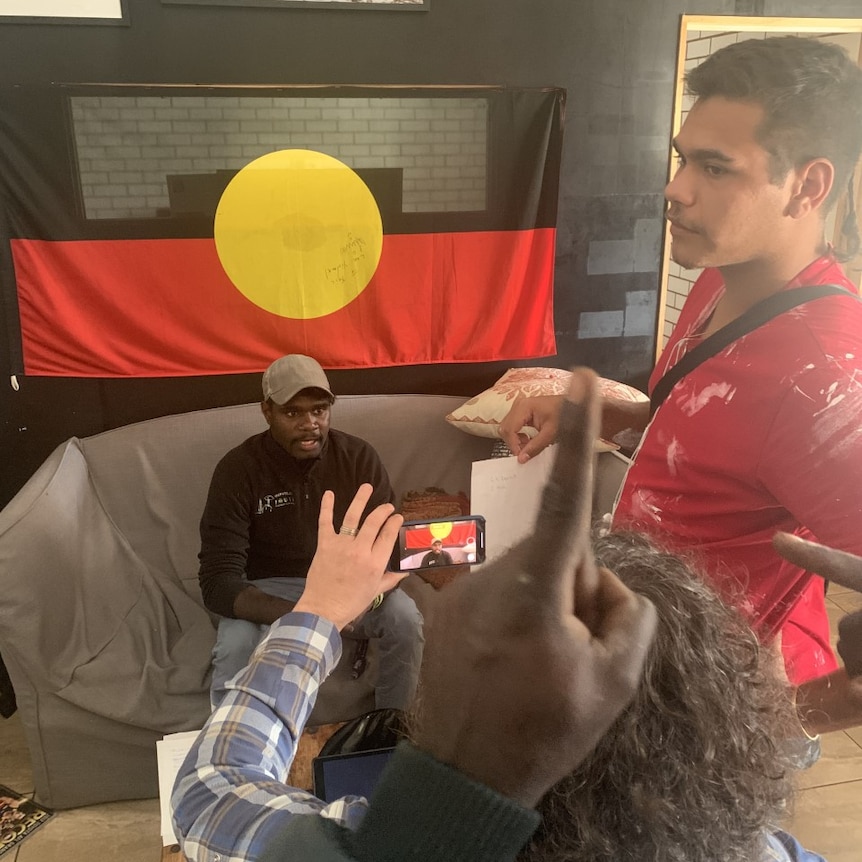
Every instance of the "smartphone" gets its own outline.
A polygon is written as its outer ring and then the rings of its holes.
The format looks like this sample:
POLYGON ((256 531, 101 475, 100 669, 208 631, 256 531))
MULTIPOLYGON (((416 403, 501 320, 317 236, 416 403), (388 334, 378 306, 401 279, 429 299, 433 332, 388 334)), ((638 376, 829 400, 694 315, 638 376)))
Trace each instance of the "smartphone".
POLYGON ((405 522, 400 529, 397 541, 390 562, 390 570, 403 572, 447 566, 474 565, 485 561, 485 519, 480 516, 458 516, 445 518, 411 521, 405 522))

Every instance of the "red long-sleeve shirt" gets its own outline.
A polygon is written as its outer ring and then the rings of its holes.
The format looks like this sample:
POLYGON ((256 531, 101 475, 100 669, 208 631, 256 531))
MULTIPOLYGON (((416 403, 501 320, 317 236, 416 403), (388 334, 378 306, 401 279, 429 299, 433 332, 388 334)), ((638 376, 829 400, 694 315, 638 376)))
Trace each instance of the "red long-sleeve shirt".
MULTIPOLYGON (((633 525, 659 535, 673 547, 700 554, 708 576, 723 593, 743 608, 767 640, 780 631, 788 676, 797 683, 829 672, 837 667, 830 645, 822 581, 782 560, 770 546, 777 529, 795 533, 862 555, 862 303, 851 297, 829 295, 783 314, 712 356, 678 382, 649 424, 618 498, 613 523, 633 525)), ((719 271, 706 269, 693 287, 674 332, 651 377, 650 390, 694 343, 725 288, 719 271)), ((835 282, 856 292, 831 254, 814 261, 785 287, 835 282)))

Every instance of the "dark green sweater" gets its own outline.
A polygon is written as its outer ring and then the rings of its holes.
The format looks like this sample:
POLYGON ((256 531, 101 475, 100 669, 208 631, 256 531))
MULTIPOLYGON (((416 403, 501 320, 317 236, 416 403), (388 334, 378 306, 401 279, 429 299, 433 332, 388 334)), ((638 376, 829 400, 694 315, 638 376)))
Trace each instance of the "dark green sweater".
POLYGON ((515 858, 540 823, 538 813, 500 795, 402 741, 387 766, 376 789, 368 812, 356 833, 320 815, 306 815, 295 818, 261 855, 260 862, 405 862, 506 862, 515 858))

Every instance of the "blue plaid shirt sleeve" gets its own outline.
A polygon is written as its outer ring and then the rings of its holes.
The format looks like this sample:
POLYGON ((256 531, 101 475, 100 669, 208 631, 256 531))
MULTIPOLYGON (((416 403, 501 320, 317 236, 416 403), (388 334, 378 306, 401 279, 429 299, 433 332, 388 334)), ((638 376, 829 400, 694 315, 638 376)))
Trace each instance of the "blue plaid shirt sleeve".
POLYGON ((780 830, 767 834, 766 856, 764 862, 826 862, 821 855, 805 850, 791 834, 780 830))
POLYGON ((328 805, 309 793, 285 784, 298 742, 316 699, 319 687, 341 658, 341 635, 329 621, 309 613, 288 613, 273 624, 257 649, 249 666, 228 683, 228 692, 221 705, 214 711, 180 768, 171 799, 175 829, 188 862, 251 862, 292 817, 303 814, 319 814, 354 830, 367 809, 366 799, 350 796, 328 805))

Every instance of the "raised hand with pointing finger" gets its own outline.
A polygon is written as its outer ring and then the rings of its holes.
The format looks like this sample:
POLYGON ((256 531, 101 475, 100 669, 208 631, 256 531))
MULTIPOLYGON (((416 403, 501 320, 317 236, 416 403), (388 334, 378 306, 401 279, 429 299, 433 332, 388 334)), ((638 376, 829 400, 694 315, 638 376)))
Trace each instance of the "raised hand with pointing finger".
POLYGON ((585 369, 573 371, 570 391, 560 413, 556 459, 531 536, 500 559, 455 582, 441 594, 431 624, 421 680, 414 738, 417 746, 470 777, 527 806, 535 805, 546 790, 570 772, 590 751, 634 695, 656 623, 652 604, 625 587, 611 572, 596 567, 590 541, 593 445, 598 428, 600 405, 595 374, 585 369))

